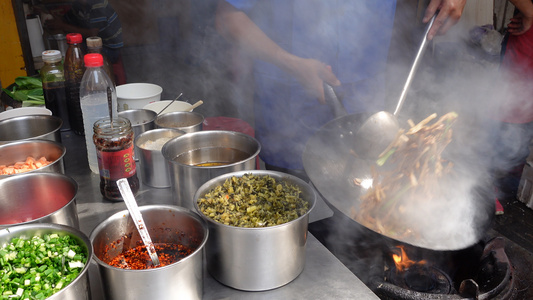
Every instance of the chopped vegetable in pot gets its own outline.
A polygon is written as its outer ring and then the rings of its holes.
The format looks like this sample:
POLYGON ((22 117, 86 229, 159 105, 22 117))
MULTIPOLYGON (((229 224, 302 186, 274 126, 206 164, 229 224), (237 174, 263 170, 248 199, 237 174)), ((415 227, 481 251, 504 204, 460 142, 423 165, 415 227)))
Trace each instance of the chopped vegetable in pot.
POLYGON ((300 197, 301 191, 298 186, 290 184, 286 182, 278 182, 270 176, 258 176, 251 174, 246 174, 241 177, 234 176, 227 179, 223 185, 220 185, 210 191, 202 198, 198 199, 198 205, 202 213, 208 217, 216 221, 226 225, 241 227, 264 227, 273 226, 289 222, 298 218, 306 213, 309 209, 309 203, 300 197))
POLYGON ((75 239, 67 235, 63 236, 56 234, 35 235, 31 238, 14 238, 6 245, 0 249, 0 299, 45 299, 62 289, 75 279, 83 269, 88 260, 84 250, 75 239))

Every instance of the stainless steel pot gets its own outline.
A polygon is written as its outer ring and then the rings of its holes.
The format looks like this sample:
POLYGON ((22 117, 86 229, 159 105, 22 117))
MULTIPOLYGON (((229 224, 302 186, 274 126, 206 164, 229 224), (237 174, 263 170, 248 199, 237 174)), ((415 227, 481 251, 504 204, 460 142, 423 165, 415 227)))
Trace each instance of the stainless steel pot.
POLYGON ((120 111, 117 116, 129 119, 131 123, 132 128, 134 132, 135 137, 139 136, 142 133, 155 128, 155 124, 154 122, 157 114, 154 111, 146 109, 130 109, 132 110, 120 111))
POLYGON ((87 262, 76 279, 59 291, 46 299, 49 300, 90 300, 89 278, 88 271, 93 252, 91 244, 87 236, 80 231, 71 227, 57 224, 28 224, 18 226, 10 227, 0 230, 0 246, 11 241, 11 239, 24 236, 27 237, 31 237, 37 234, 50 234, 55 233, 61 236, 67 235, 71 237, 81 245, 87 256, 87 262))
POLYGON ((147 131, 136 137, 135 142, 136 149, 139 154, 139 159, 140 175, 143 183, 156 188, 167 188, 171 186, 169 171, 169 165, 163 155, 161 150, 163 146, 160 141, 177 137, 186 133, 178 129, 166 128, 160 128, 147 131))
POLYGON ((113 215, 97 226, 89 236, 94 248, 94 254, 93 258, 96 262, 101 276, 105 295, 108 300, 119 299, 155 299, 159 300, 172 299, 201 299, 203 291, 203 265, 204 247, 208 237, 208 231, 207 224, 195 213, 187 209, 175 206, 161 205, 150 205, 139 207, 153 243, 171 243, 184 245, 194 250, 190 255, 175 263, 162 267, 143 270, 128 270, 111 266, 105 262, 115 257, 123 251, 136 247, 142 242, 134 223, 127 210, 121 211, 113 215))
POLYGON ((214 130, 189 133, 173 139, 166 143, 162 150, 162 154, 170 165, 170 174, 172 193, 177 205, 193 209, 193 200, 194 194, 199 187, 208 180, 230 172, 244 170, 253 170, 256 166, 256 160, 261 148, 259 143, 255 138, 242 133, 231 131, 214 130), (205 163, 216 163, 221 165, 198 166, 205 163))
POLYGON ((0 121, 0 144, 5 144, 10 142, 28 139, 43 139, 55 141, 61 144, 61 135, 60 130, 63 123, 60 117, 44 115, 31 115, 27 116, 20 116, 7 119, 0 121))
MULTIPOLYGON (((27 157, 31 156, 37 160, 41 157, 44 157, 51 162, 49 165, 30 171, 21 174, 50 172, 53 173, 58 173, 65 174, 63 157, 66 155, 66 148, 62 144, 48 140, 28 140, 24 141, 9 143, 4 145, 0 145, 0 165, 12 165, 17 162, 21 162, 26 161, 27 157)), ((0 179, 19 175, 17 174, 13 175, 0 175, 0 179)))
POLYGON ((194 199, 195 210, 208 222, 210 235, 206 246, 207 268, 209 272, 215 279, 224 284, 237 289, 249 291, 260 291, 272 289, 285 285, 295 279, 302 271, 305 265, 305 253, 309 213, 314 207, 316 200, 316 195, 310 185, 295 176, 279 172, 262 170, 252 170, 228 173, 210 180, 201 186, 195 194, 194 199), (259 176, 271 176, 278 182, 286 182, 298 186, 302 192, 301 197, 309 203, 309 211, 299 218, 290 222, 275 226, 259 228, 247 228, 224 225, 209 218, 202 213, 197 204, 198 200, 215 187, 223 184, 225 180, 234 176, 239 177, 249 173, 259 176))
POLYGON ((201 131, 203 127, 204 116, 200 113, 187 111, 178 111, 176 112, 171 112, 162 114, 157 116, 155 120, 155 125, 159 128, 173 128, 181 130, 187 133, 201 131))
POLYGON ((0 180, 0 228, 29 223, 54 223, 66 225, 78 228, 79 224, 75 201, 78 188, 77 183, 71 178, 65 175, 54 173, 31 173, 29 174, 21 174, 0 180))

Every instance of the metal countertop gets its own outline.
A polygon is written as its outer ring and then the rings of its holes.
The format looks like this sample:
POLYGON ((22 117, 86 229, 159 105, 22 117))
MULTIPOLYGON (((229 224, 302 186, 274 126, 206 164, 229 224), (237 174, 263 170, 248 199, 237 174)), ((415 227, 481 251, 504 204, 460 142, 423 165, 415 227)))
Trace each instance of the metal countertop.
MULTIPOLYGON (((276 289, 260 292, 251 292, 241 291, 222 285, 210 276, 208 272, 204 270, 204 299, 327 299, 379 299, 368 287, 347 268, 324 246, 309 232, 306 250, 306 264, 302 273, 293 281, 286 285, 276 289)), ((65 164, 66 174, 78 182, 77 207, 80 224, 80 230, 89 235, 98 224, 116 212, 127 209, 124 202, 112 202, 104 199, 99 190, 100 179, 98 175, 92 173, 88 167, 84 137, 76 135, 70 131, 62 132, 62 142, 68 150, 65 156, 65 164)), ((172 201, 170 188, 163 189, 152 188, 141 183, 140 190, 136 197, 139 206, 151 204, 169 204, 176 205, 172 201)), ((100 277, 95 263, 92 261, 89 272, 92 299, 97 300, 104 299, 100 277)), ((332 212, 322 199, 317 199, 317 204, 310 215, 310 223, 331 216, 332 212)))

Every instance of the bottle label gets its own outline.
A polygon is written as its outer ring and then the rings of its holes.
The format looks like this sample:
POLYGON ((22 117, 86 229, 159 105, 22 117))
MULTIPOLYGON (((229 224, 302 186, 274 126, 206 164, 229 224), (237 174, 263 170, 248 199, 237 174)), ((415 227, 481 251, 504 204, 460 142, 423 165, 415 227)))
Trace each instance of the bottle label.
POLYGON ((128 148, 123 150, 109 152, 105 151, 97 151, 98 164, 100 172, 100 176, 106 179, 115 180, 122 178, 128 178, 136 174, 136 165, 133 156, 133 145, 128 148))

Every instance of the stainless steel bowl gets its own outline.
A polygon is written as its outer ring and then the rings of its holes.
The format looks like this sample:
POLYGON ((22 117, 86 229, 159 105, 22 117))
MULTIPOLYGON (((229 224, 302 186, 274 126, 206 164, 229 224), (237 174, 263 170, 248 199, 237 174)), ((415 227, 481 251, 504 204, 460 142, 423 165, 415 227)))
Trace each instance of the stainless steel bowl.
POLYGON ((171 186, 169 171, 169 165, 163 156, 161 150, 163 145, 160 141, 169 140, 184 134, 186 133, 178 129, 166 128, 160 128, 147 131, 136 137, 135 142, 136 149, 139 154, 140 175, 143 183, 156 188, 167 188, 171 186))
POLYGON ((117 116, 129 119, 131 123, 132 128, 134 132, 135 137, 139 136, 142 133, 155 128, 155 124, 154 122, 157 115, 154 111, 146 109, 130 109, 132 110, 120 111, 117 116))
POLYGON ((159 300, 172 299, 201 299, 203 292, 203 265, 204 247, 208 237, 208 231, 206 222, 195 213, 187 209, 175 206, 161 205, 139 206, 153 243, 168 243, 181 244, 195 250, 191 254, 177 262, 163 267, 141 270, 123 269, 111 266, 107 262, 121 253, 137 246, 142 242, 134 223, 127 210, 116 213, 97 226, 89 236, 94 248, 94 259, 98 266, 102 281, 105 295, 107 299, 155 299, 159 300))
POLYGON ((44 157, 51 162, 49 165, 30 171, 12 175, 0 175, 0 179, 21 174, 35 173, 48 172, 65 174, 63 159, 66 153, 66 147, 59 143, 48 140, 27 140, 0 145, 0 165, 7 165, 5 166, 13 165, 17 162, 21 162, 26 161, 27 157, 31 156, 37 160, 41 157, 44 157))
POLYGON ((170 176, 173 199, 177 205, 193 209, 193 200, 194 194, 201 185, 207 181, 220 175, 235 171, 256 169, 256 160, 261 148, 259 143, 255 138, 242 133, 231 131, 214 130, 189 133, 173 139, 166 143, 162 150, 162 154, 170 165, 170 176), (198 166, 207 163, 214 163, 222 165, 204 166, 198 166))
POLYGON ((10 242, 13 238, 26 237, 31 237, 40 234, 50 234, 55 233, 61 236, 69 235, 71 237, 79 243, 85 251, 88 259, 87 262, 78 276, 72 282, 56 293, 46 299, 49 300, 90 300, 89 278, 88 271, 90 263, 90 259, 93 254, 92 246, 87 236, 77 229, 67 226, 56 224, 28 224, 24 225, 11 227, 0 230, 0 246, 10 242))
POLYGON ((21 174, 0 180, 0 228, 23 224, 34 223, 54 223, 66 225, 78 228, 79 224, 75 200, 78 187, 77 183, 71 178, 65 175, 56 173, 32 173, 28 174, 21 174))
POLYGON ((7 119, 0 121, 0 144, 5 144, 11 142, 29 139, 42 139, 55 141, 61 144, 61 135, 60 130, 63 123, 60 117, 44 115, 31 115, 27 116, 20 116, 7 119))
POLYGON ((302 272, 305 265, 305 253, 309 216, 310 211, 315 207, 316 195, 310 185, 295 176, 275 171, 255 170, 234 172, 222 175, 210 180, 201 186, 195 194, 194 199, 195 210, 208 222, 210 235, 206 247, 207 269, 212 276, 221 283, 236 289, 251 291, 260 291, 272 289, 282 286, 292 281, 302 272), (200 210, 197 203, 204 195, 217 186, 222 185, 225 181, 233 176, 240 177, 248 173, 260 176, 269 175, 277 181, 286 182, 297 186, 301 189, 303 199, 309 203, 309 211, 298 219, 280 225, 260 228, 247 228, 224 225, 204 215, 200 210))
POLYGON ((158 116, 155 121, 156 128, 175 128, 183 131, 187 133, 201 131, 203 126, 204 117, 202 114, 195 112, 189 112, 180 111, 176 112, 165 113, 158 116))

